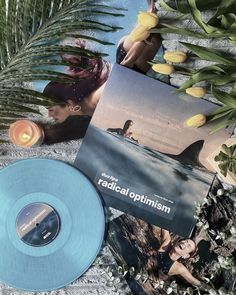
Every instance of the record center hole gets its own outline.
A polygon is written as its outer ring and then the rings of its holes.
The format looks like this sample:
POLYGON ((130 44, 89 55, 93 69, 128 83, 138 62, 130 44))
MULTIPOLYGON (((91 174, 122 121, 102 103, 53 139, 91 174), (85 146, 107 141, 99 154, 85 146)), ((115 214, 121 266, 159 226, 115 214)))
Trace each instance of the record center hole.
POLYGON ((39 223, 36 223, 36 227, 40 226, 39 225, 39 223))

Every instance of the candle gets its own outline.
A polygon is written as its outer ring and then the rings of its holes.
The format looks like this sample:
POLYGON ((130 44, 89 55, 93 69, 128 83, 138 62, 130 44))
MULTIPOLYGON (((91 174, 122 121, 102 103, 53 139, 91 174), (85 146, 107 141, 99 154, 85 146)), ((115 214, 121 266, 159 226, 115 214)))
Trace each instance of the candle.
POLYGON ((33 147, 41 145, 44 139, 44 134, 43 129, 33 122, 29 120, 18 120, 10 125, 9 132, 9 138, 12 143, 21 147, 26 148, 33 147))

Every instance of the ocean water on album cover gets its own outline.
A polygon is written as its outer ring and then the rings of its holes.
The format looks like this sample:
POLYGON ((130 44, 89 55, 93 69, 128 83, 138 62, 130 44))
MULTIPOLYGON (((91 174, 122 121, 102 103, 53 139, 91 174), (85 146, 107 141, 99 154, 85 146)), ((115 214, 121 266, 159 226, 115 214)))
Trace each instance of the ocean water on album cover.
POLYGON ((91 125, 88 131, 82 147, 78 154, 78 160, 77 165, 85 174, 89 176, 102 194, 107 205, 141 218, 149 222, 186 236, 190 234, 195 223, 194 216, 194 207, 208 192, 213 176, 212 174, 200 169, 182 165, 180 162, 165 155, 140 145, 125 138, 117 135, 110 134, 103 130, 91 125))

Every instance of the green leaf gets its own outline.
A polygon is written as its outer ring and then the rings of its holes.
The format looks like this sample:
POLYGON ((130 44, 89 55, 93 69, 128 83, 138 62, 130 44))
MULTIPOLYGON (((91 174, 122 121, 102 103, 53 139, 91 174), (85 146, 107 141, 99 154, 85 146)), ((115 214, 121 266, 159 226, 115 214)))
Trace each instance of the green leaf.
POLYGON ((7 140, 0 139, 0 143, 9 143, 9 141, 7 140))
POLYGON ((217 115, 223 113, 227 112, 228 110, 232 110, 232 108, 227 106, 222 106, 224 107, 220 107, 211 113, 211 116, 217 115))
POLYGON ((195 0, 188 0, 189 5, 190 9, 190 12, 193 18, 198 25, 207 33, 212 33, 216 31, 216 28, 213 27, 207 24, 202 20, 202 16, 200 10, 197 8, 195 0))
POLYGON ((195 73, 190 77, 191 78, 184 83, 183 83, 179 89, 179 91, 181 91, 197 83, 202 81, 206 81, 211 84, 219 86, 224 85, 231 82, 234 82, 236 78, 236 72, 231 71, 235 66, 232 69, 231 66, 219 65, 214 65, 212 66, 208 66, 199 70, 195 71, 195 73))
POLYGON ((236 85, 235 83, 231 90, 230 95, 236 98, 236 85))
POLYGON ((6 87, 0 87, 0 101, 3 100, 7 101, 7 102, 13 98, 12 101, 19 102, 26 104, 29 103, 27 104, 48 105, 59 104, 62 102, 58 99, 49 97, 40 92, 30 89, 23 88, 17 87, 12 88, 6 87))
POLYGON ((174 66, 177 73, 180 73, 184 75, 190 76, 194 74, 195 72, 195 70, 194 70, 189 67, 188 68, 185 66, 181 66, 176 64, 175 66, 174 66))
POLYGON ((152 33, 169 34, 176 34, 180 35, 193 37, 196 38, 204 39, 208 38, 208 36, 204 34, 193 31, 187 29, 175 27, 165 23, 162 23, 162 26, 158 28, 156 28, 149 30, 151 34, 152 33))
POLYGON ((225 57, 227 55, 224 53, 222 53, 217 50, 196 45, 190 44, 191 43, 179 42, 183 45, 198 56, 202 59, 219 63, 222 63, 228 65, 236 65, 236 60, 231 58, 232 59, 229 59, 225 57))
POLYGON ((214 23, 214 22, 218 17, 219 16, 224 15, 228 13, 234 12, 236 8, 236 5, 235 0, 230 0, 224 1, 225 0, 221 1, 220 2, 217 6, 217 9, 215 13, 212 17, 208 22, 209 24, 214 23))
POLYGON ((22 104, 12 103, 11 102, 8 104, 2 104, 2 102, 0 102, 0 106, 1 110, 3 108, 5 109, 0 111, 2 112, 6 112, 13 111, 13 112, 15 111, 21 113, 32 113, 39 114, 41 113, 37 110, 36 109, 24 106, 22 104))
POLYGON ((211 79, 210 78, 208 82, 213 84, 214 85, 218 86, 222 86, 235 81, 235 75, 230 75, 231 74, 227 75, 215 75, 217 76, 211 79))
MULTIPOLYGON (((208 1, 202 0, 196 0, 196 4, 200 11, 211 10, 211 11, 219 6, 222 1, 222 0, 206 0, 208 1)), ((223 1, 225 2, 224 0, 223 1)))
POLYGON ((221 24, 224 29, 229 29, 233 26, 232 25, 236 23, 236 15, 232 13, 230 13, 226 15, 222 15, 221 18, 221 24))
POLYGON ((226 154, 221 151, 220 152, 217 156, 215 156, 214 160, 217 161, 223 161, 228 160, 228 158, 227 154, 226 154))
POLYGON ((210 82, 215 81, 219 77, 219 73, 221 69, 218 69, 218 67, 211 66, 202 69, 198 71, 190 77, 190 79, 185 82, 180 86, 179 91, 181 91, 190 87, 197 83, 202 81, 206 81, 210 82))
MULTIPOLYGON (((188 14, 190 11, 189 6, 187 0, 177 0, 173 1, 169 1, 168 4, 162 5, 163 8, 169 11, 172 9, 175 11, 177 11, 184 14, 188 14), (165 8, 165 5, 169 6, 165 8)), ((200 11, 211 10, 212 10, 218 7, 218 5, 223 1, 221 0, 196 0, 196 4, 200 11)), ((163 2, 165 1, 161 1, 161 3, 163 2)))
POLYGON ((25 116, 23 115, 18 114, 20 113, 10 112, 5 112, 1 110, 0 113, 0 122, 2 119, 9 118, 14 118, 18 119, 21 118, 25 118, 25 116))
POLYGON ((226 177, 227 176, 227 172, 229 167, 229 165, 226 161, 226 163, 222 163, 218 165, 221 171, 221 173, 224 174, 222 175, 226 177))
MULTIPOLYGON (((6 132, 9 128, 9 126, 5 125, 0 125, 0 131, 3 132, 3 131, 6 132)), ((1 141, 0 140, 0 142, 1 142, 1 141)))
POLYGON ((236 124, 236 120, 223 120, 225 121, 218 123, 220 124, 217 124, 213 127, 211 128, 210 133, 211 134, 212 134, 228 126, 234 125, 236 124))
POLYGON ((70 83, 78 81, 77 78, 62 72, 55 70, 53 66, 60 65, 84 69, 91 70, 91 66, 86 66, 86 63, 76 64, 60 59, 64 55, 72 55, 82 60, 95 60, 107 56, 107 54, 88 49, 83 45, 73 46, 65 45, 60 43, 63 38, 68 37, 75 39, 85 40, 99 46, 99 47, 113 45, 105 37, 105 32, 114 32, 123 28, 111 24, 107 21, 107 17, 119 18, 123 16, 124 9, 110 5, 103 4, 102 1, 80 0, 44 0, 40 1, 34 0, 0 0, 0 7, 0 109, 1 120, 8 123, 14 118, 21 118, 20 113, 40 113, 30 105, 36 105, 49 106, 62 103, 60 100, 48 97, 42 93, 24 88, 22 83, 41 79, 53 81, 58 81, 62 83, 70 83), (100 32, 104 33, 101 40, 98 36, 91 35, 91 29, 95 32, 100 32))
POLYGON ((229 113, 228 118, 228 119, 232 120, 236 119, 236 109, 233 109, 231 113, 229 113))
POLYGON ((186 13, 185 14, 190 12, 190 10, 188 2, 185 0, 175 0, 176 6, 178 11, 182 13, 186 13))
POLYGON ((229 158, 230 157, 232 156, 232 152, 230 148, 231 147, 229 147, 225 144, 223 144, 221 148, 222 148, 222 149, 226 154, 229 158))
POLYGON ((76 39, 82 39, 96 42, 96 43, 104 45, 116 45, 113 43, 108 41, 102 40, 99 39, 91 36, 87 36, 82 34, 77 33, 73 32, 75 33, 71 32, 73 33, 65 33, 65 34, 61 36, 64 37, 72 37, 76 39))
POLYGON ((212 92, 216 99, 223 103, 227 106, 231 108, 236 108, 236 98, 235 98, 229 94, 218 89, 214 87, 212 87, 212 92))
POLYGON ((209 116, 212 118, 208 121, 214 121, 221 118, 221 119, 228 116, 231 112, 232 114, 232 110, 230 107, 229 109, 224 111, 224 112, 219 113, 212 116, 212 114, 209 116))
POLYGON ((174 9, 165 2, 165 0, 160 0, 160 6, 164 9, 168 11, 175 12, 176 12, 176 9, 174 9))

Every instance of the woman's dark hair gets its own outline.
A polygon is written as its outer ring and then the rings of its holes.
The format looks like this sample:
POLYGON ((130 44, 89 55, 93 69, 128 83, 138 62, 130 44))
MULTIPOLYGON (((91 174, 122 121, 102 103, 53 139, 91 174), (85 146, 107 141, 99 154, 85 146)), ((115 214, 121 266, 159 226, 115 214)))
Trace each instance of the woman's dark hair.
MULTIPOLYGON (((110 64, 101 58, 93 59, 82 57, 69 56, 64 56, 63 59, 69 61, 73 60, 73 64, 78 64, 78 68, 74 67, 69 67, 69 72, 72 76, 76 76, 81 80, 71 83, 64 83, 52 81, 47 84, 43 92, 46 96, 57 98, 61 100, 66 103, 70 99, 76 103, 80 103, 84 98, 88 96, 94 91, 98 89, 107 79, 109 75, 110 69, 110 64), (92 67, 86 70, 81 70, 80 65, 92 67), (84 72, 86 72, 86 77, 83 77, 84 72), (82 77, 80 79, 80 72, 82 77)), ((77 42, 78 46, 81 48, 85 48, 85 43, 77 42)))
POLYGON ((81 79, 80 81, 71 83, 64 83, 52 81, 48 83, 43 92, 46 96, 53 97, 60 99, 66 103, 67 100, 70 99, 77 103, 81 102, 85 97, 89 96, 92 92, 96 90, 107 80, 109 73, 109 64, 101 59, 98 59, 97 62, 96 71, 91 71, 91 75, 87 78, 81 79), (105 76, 101 77, 102 72, 105 67, 105 76))
POLYGON ((127 131, 131 124, 132 123, 134 122, 131 120, 127 120, 124 125, 123 128, 124 133, 126 131, 127 131))
POLYGON ((90 116, 84 116, 72 115, 74 116, 69 116, 66 120, 61 123, 50 126, 42 126, 44 130, 45 138, 44 142, 47 144, 53 144, 55 143, 67 141, 75 139, 83 138, 89 125, 91 118, 90 116))

